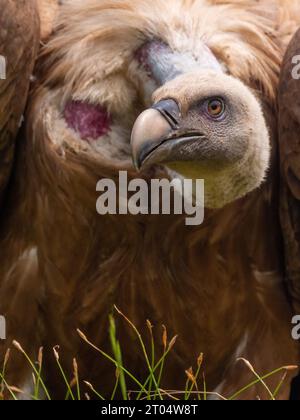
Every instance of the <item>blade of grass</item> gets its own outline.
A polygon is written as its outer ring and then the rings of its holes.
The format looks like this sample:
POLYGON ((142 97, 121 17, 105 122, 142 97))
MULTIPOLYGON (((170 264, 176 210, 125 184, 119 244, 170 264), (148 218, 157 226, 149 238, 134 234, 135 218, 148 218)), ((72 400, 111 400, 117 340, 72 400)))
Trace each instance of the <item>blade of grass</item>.
MULTIPOLYGON (((10 355, 10 349, 7 349, 6 353, 5 353, 3 365, 2 370, 2 376, 4 379, 6 371, 6 366, 7 366, 10 355)), ((1 380, 0 393, 1 395, 3 392, 4 388, 4 384, 3 380, 1 380)))
MULTIPOLYGON (((150 336, 151 348, 151 369, 154 374, 155 360, 155 346, 153 334, 153 326, 149 320, 147 320, 147 325, 149 332, 150 336)), ((148 388, 149 394, 152 390, 153 382, 152 375, 150 375, 149 387, 148 388)), ((157 381, 157 386, 159 386, 158 383, 157 381)), ((150 396, 149 399, 150 401, 150 396)))
POLYGON ((189 392, 187 396, 187 400, 189 400, 191 394, 195 386, 198 392, 198 389, 199 391, 197 383, 200 373, 203 361, 203 354, 200 354, 197 361, 197 370, 195 376, 195 380, 196 381, 192 382, 189 392))
POLYGON ((109 320, 109 331, 110 339, 114 357, 117 363, 117 368, 119 372, 118 384, 120 384, 120 387, 123 399, 126 400, 128 399, 126 380, 124 372, 119 368, 123 365, 123 361, 121 349, 119 341, 117 339, 116 328, 115 321, 113 315, 110 315, 109 320))
MULTIPOLYGON (((175 395, 185 395, 185 391, 169 390, 162 390, 161 388, 161 392, 166 395, 170 396, 174 396, 171 398, 173 399, 175 395)), ((218 398, 222 400, 227 401, 227 399, 218 393, 214 392, 206 392, 207 395, 210 395, 218 398)), ((191 393, 195 395, 196 395, 199 393, 204 396, 204 392, 200 391, 195 391, 191 393)), ((152 392, 151 396, 155 395, 152 392)), ((175 399, 178 400, 180 399, 175 399)))
MULTIPOLYGON (((261 380, 259 379, 257 379, 247 385, 240 390, 238 391, 230 397, 229 396, 228 400, 233 400, 240 396, 241 395, 246 391, 250 389, 254 386, 261 382, 261 380)), ((262 376, 261 379, 264 381, 269 378, 285 370, 290 370, 294 369, 295 370, 299 368, 295 366, 296 367, 282 367, 275 370, 270 373, 267 374, 262 376)))
POLYGON ((31 367, 36 376, 40 378, 40 383, 45 393, 47 399, 50 400, 51 400, 51 398, 43 380, 39 373, 34 364, 31 360, 30 358, 22 347, 17 341, 13 341, 13 344, 16 349, 22 353, 31 367))
POLYGON ((84 382, 95 395, 99 397, 100 400, 104 401, 105 399, 101 394, 97 392, 93 386, 89 382, 85 381, 84 382))
POLYGON ((276 399, 285 381, 287 377, 287 372, 283 372, 285 373, 283 374, 280 381, 275 390, 273 394, 274 399, 276 399))
MULTIPOLYGON (((115 366, 117 369, 118 364, 116 360, 112 357, 100 349, 96 346, 90 341, 88 339, 84 334, 83 332, 78 329, 77 330, 77 331, 80 337, 91 347, 108 360, 112 362, 115 366)), ((149 394, 148 393, 146 389, 140 381, 130 372, 123 366, 118 367, 125 373, 127 374, 129 378, 133 380, 145 394, 149 394)))
MULTIPOLYGON (((165 352, 161 358, 157 363, 154 368, 154 372, 158 369, 160 368, 160 378, 162 375, 162 366, 164 366, 164 363, 166 358, 174 346, 176 342, 177 336, 175 336, 171 341, 169 344, 167 351, 165 352)), ((151 378, 151 374, 149 374, 145 382, 144 383, 144 387, 145 389, 148 383, 151 378)), ((142 390, 141 390, 137 398, 138 399, 140 399, 143 392, 142 390)), ((161 382, 161 377, 160 380, 161 382)), ((157 393, 156 394, 157 396, 157 393)))
POLYGON ((56 362, 63 379, 67 388, 69 394, 72 400, 74 401, 75 399, 74 395, 70 386, 69 382, 63 369, 59 359, 59 355, 58 351, 59 347, 57 346, 53 348, 53 350, 56 362))
POLYGON ((206 380, 204 372, 203 375, 203 395, 204 401, 207 401, 207 395, 208 395, 207 391, 206 380))
POLYGON ((186 401, 187 400, 187 396, 189 383, 190 382, 189 379, 187 379, 185 387, 184 396, 184 400, 186 401))
POLYGON ((151 365, 149 359, 144 342, 140 333, 134 324, 116 307, 118 306, 114 306, 114 307, 118 314, 122 316, 125 320, 131 327, 137 336, 141 346, 146 362, 147 366, 152 377, 153 382, 158 393, 159 398, 162 400, 162 396, 161 395, 160 390, 158 387, 157 382, 152 369, 151 370, 151 365))
POLYGON ((75 378, 77 394, 77 398, 80 402, 81 398, 80 385, 79 379, 78 366, 76 358, 74 358, 73 361, 74 378, 75 378))
POLYGON ((249 369, 259 381, 263 386, 269 395, 272 401, 274 399, 273 395, 270 389, 265 382, 261 377, 255 370, 248 360, 244 359, 245 358, 241 358, 237 360, 240 361, 242 361, 249 369))
POLYGON ((0 377, 6 388, 9 392, 14 401, 18 400, 16 396, 12 391, 10 386, 9 386, 4 378, 0 372, 0 377))
POLYGON ((119 368, 116 368, 116 380, 115 385, 110 399, 112 402, 115 398, 116 394, 119 384, 120 373, 119 368))
MULTIPOLYGON (((165 325, 162 325, 163 332, 162 335, 163 353, 163 356, 166 352, 167 350, 167 346, 168 336, 167 329, 165 325)), ((163 357, 162 357, 162 361, 160 367, 157 383, 159 388, 160 388, 162 377, 164 370, 166 357, 163 357)), ((154 398, 155 401, 157 396, 157 395, 155 395, 154 398)))
MULTIPOLYGON (((75 385, 76 387, 76 380, 74 377, 70 383, 70 385, 71 391, 75 385)), ((64 400, 67 401, 69 400, 71 396, 69 391, 67 388, 67 392, 65 396, 64 400)))
POLYGON ((43 358, 43 350, 42 346, 39 350, 38 357, 38 374, 35 382, 34 391, 34 397, 38 399, 39 398, 40 390, 40 386, 41 382, 40 380, 42 372, 43 358))

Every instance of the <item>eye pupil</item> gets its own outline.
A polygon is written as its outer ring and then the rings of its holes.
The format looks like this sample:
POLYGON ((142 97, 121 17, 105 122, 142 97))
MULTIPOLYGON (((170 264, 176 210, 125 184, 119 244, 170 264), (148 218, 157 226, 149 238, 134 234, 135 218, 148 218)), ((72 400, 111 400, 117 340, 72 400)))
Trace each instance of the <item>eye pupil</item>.
POLYGON ((208 112, 210 116, 215 117, 220 117, 224 112, 225 107, 224 102, 220 99, 215 99, 208 102, 208 112))

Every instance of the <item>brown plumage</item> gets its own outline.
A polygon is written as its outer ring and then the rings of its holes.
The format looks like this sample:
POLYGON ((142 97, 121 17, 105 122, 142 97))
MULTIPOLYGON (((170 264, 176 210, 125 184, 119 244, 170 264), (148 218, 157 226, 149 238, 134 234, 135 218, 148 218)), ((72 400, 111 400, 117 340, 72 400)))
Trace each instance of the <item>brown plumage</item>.
POLYGON ((0 136, 1 140, 0 147, 0 201, 7 184, 13 161, 16 134, 21 124, 22 117, 26 103, 30 80, 30 76, 32 72, 38 49, 38 42, 39 24, 37 11, 34 2, 23 0, 19 2, 13 1, 1 0, 0 5, 0 53, 5 62, 5 80, 1 80, 0 89, 0 136))
MULTIPOLYGON (((209 389, 228 396, 252 380, 252 373, 235 360, 240 356, 250 360, 259 373, 269 372, 278 367, 298 363, 298 344, 291 339, 292 308, 284 284, 285 271, 279 213, 279 190, 276 107, 277 84, 284 49, 300 15, 296 2, 275 1, 133 0, 103 1, 89 0, 84 2, 66 1, 60 12, 55 33, 42 51, 36 72, 37 80, 34 93, 30 97, 24 141, 19 144, 16 166, 3 213, 1 228, 0 313, 7 317, 9 338, 19 340, 32 356, 40 344, 47 348, 60 344, 63 365, 71 367, 72 356, 76 356, 80 365, 81 375, 106 394, 113 382, 112 368, 83 345, 77 335, 76 328, 83 330, 99 347, 109 351, 107 317, 115 303, 143 332, 146 318, 157 324, 166 324, 172 334, 179 334, 178 344, 171 357, 169 375, 162 386, 181 389, 185 380, 181 373, 203 352, 205 356, 205 371, 209 389), (249 102, 240 102, 250 112, 253 108, 264 133, 262 151, 272 161, 264 182, 268 159, 262 159, 260 175, 255 177, 250 194, 248 188, 235 190, 220 203, 212 191, 212 205, 221 208, 207 210, 205 222, 201 227, 185 227, 183 216, 98 216, 95 210, 97 181, 103 177, 117 179, 119 169, 128 170, 130 178, 142 177, 148 181, 152 178, 171 176, 163 162, 146 167, 138 175, 132 163, 132 154, 141 152, 130 147, 130 134, 135 121, 143 110, 170 95, 186 107, 187 122, 194 92, 186 93, 183 79, 190 76, 189 62, 196 67, 198 83, 203 83, 203 55, 205 53, 226 83, 240 83, 249 102), (151 63, 151 50, 144 66, 140 47, 161 39, 163 52, 182 56, 180 78, 170 81, 152 97, 164 76, 164 67, 156 68, 151 63), (99 135, 99 127, 79 126, 74 114, 91 109, 103 119, 100 138, 92 140, 95 129, 99 135), (270 135, 271 151, 268 142, 266 126, 270 135)), ((126 366, 137 374, 144 374, 142 357, 127 326, 121 322, 118 329, 120 341, 125 342, 123 353, 126 366)), ((9 366, 9 382, 21 386, 27 374, 21 359, 9 366)), ((56 371, 49 361, 47 372, 49 386, 61 397, 56 371)), ((236 181, 244 178, 243 170, 256 169, 261 155, 254 154, 246 166, 241 165, 236 181)), ((246 398, 269 397, 259 385, 242 396, 246 398)), ((185 175, 187 167, 178 161, 173 169, 185 175)), ((287 399, 290 389, 288 381, 278 397, 287 399)), ((254 125, 245 132, 246 143, 253 139, 254 125)), ((280 377, 269 379, 268 384, 275 389, 280 377)), ((206 177, 216 173, 215 165, 210 165, 206 177)), ((193 173, 202 174, 198 166, 193 173)), ((228 166, 236 168, 236 160, 228 166)), ((240 121, 247 122, 239 113, 240 121)))
POLYGON ((292 298, 296 313, 300 311, 300 257, 299 241, 300 221, 299 214, 300 186, 299 182, 300 170, 300 151, 299 144, 300 122, 300 110, 297 100, 300 90, 299 73, 295 65, 300 61, 294 62, 294 58, 300 57, 300 32, 298 31, 295 35, 288 49, 284 58, 280 82, 279 95, 279 133, 281 156, 281 162, 282 184, 281 216, 286 248, 286 258, 287 276, 290 294, 292 298))

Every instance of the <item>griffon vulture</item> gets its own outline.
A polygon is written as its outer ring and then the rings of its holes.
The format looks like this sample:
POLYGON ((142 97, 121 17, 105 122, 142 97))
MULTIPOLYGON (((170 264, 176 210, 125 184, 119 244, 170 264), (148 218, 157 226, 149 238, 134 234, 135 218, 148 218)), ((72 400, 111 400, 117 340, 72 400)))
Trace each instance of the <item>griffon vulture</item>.
MULTIPOLYGON (((112 366, 82 344, 76 332, 79 327, 98 346, 109 352, 108 315, 115 304, 143 331, 146 318, 156 325, 164 324, 180 338, 171 356, 168 378, 164 378, 164 388, 181 388, 185 382, 184 372, 203 351, 208 388, 227 397, 253 380, 253 373, 236 359, 243 357, 250 361, 259 373, 269 373, 278 367, 299 363, 299 344, 291 338, 292 317, 299 301, 299 273, 297 223, 298 190, 297 137, 281 136, 284 175, 283 192, 289 195, 282 203, 287 249, 287 271, 279 214, 279 172, 276 97, 281 63, 288 42, 300 22, 300 7, 294 1, 272 0, 67 0, 60 6, 53 33, 42 49, 36 68, 23 129, 19 136, 14 170, 2 205, 0 279, 0 313, 6 316, 8 340, 1 344, 1 359, 11 339, 17 339, 32 356, 42 344, 47 350, 58 343, 63 365, 71 367, 72 357, 77 356, 82 376, 105 394, 113 384, 112 366), (185 226, 184 216, 172 215, 98 215, 95 208, 97 198, 96 183, 103 178, 118 180, 119 170, 128 171, 128 179, 201 178, 205 180, 206 205, 205 222, 200 226, 185 226), (290 295, 284 281, 290 279, 290 295)), ((145 363, 128 327, 120 322, 118 331, 126 367, 142 376, 145 363)), ((7 40, 3 25, 13 31, 23 30, 27 37, 35 30, 29 16, 18 25, 15 1, 0 1, 7 18, 1 17, 0 46, 7 40)), ((6 147, 8 130, 3 130, 3 118, 12 111, 19 120, 27 87, 15 89, 13 101, 6 101, 1 83, 1 152, 6 147)), ((16 354, 8 369, 8 382, 22 387, 28 373, 21 357, 16 354)), ((25 37, 21 48, 29 53, 22 58, 16 76, 28 81, 34 49, 28 49, 25 37)), ((56 369, 50 360, 46 374, 49 386, 61 397, 56 369)), ((260 384, 243 394, 243 398, 270 397, 260 384)), ((278 398, 288 399, 291 384, 287 381, 278 398)), ((285 105, 293 116, 295 100, 287 97, 285 105)), ((274 390, 280 379, 277 375, 266 382, 274 390)), ((1 178, 7 179, 6 167, 1 165, 1 178)), ((8 83, 11 90, 13 77, 9 74, 8 83)), ((24 1, 29 10, 34 1, 24 1)))

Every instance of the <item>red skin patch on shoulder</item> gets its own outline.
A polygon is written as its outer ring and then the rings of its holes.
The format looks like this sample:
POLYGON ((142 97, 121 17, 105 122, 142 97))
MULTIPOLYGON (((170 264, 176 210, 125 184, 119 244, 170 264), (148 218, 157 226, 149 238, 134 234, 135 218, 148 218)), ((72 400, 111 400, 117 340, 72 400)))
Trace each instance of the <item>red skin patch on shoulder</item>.
POLYGON ((93 105, 86 102, 78 101, 70 101, 66 106, 64 110, 64 117, 67 124, 69 128, 71 128, 80 135, 81 139, 86 140, 96 140, 100 137, 105 135, 109 132, 111 125, 111 117, 107 111, 103 106, 99 105, 93 105))

